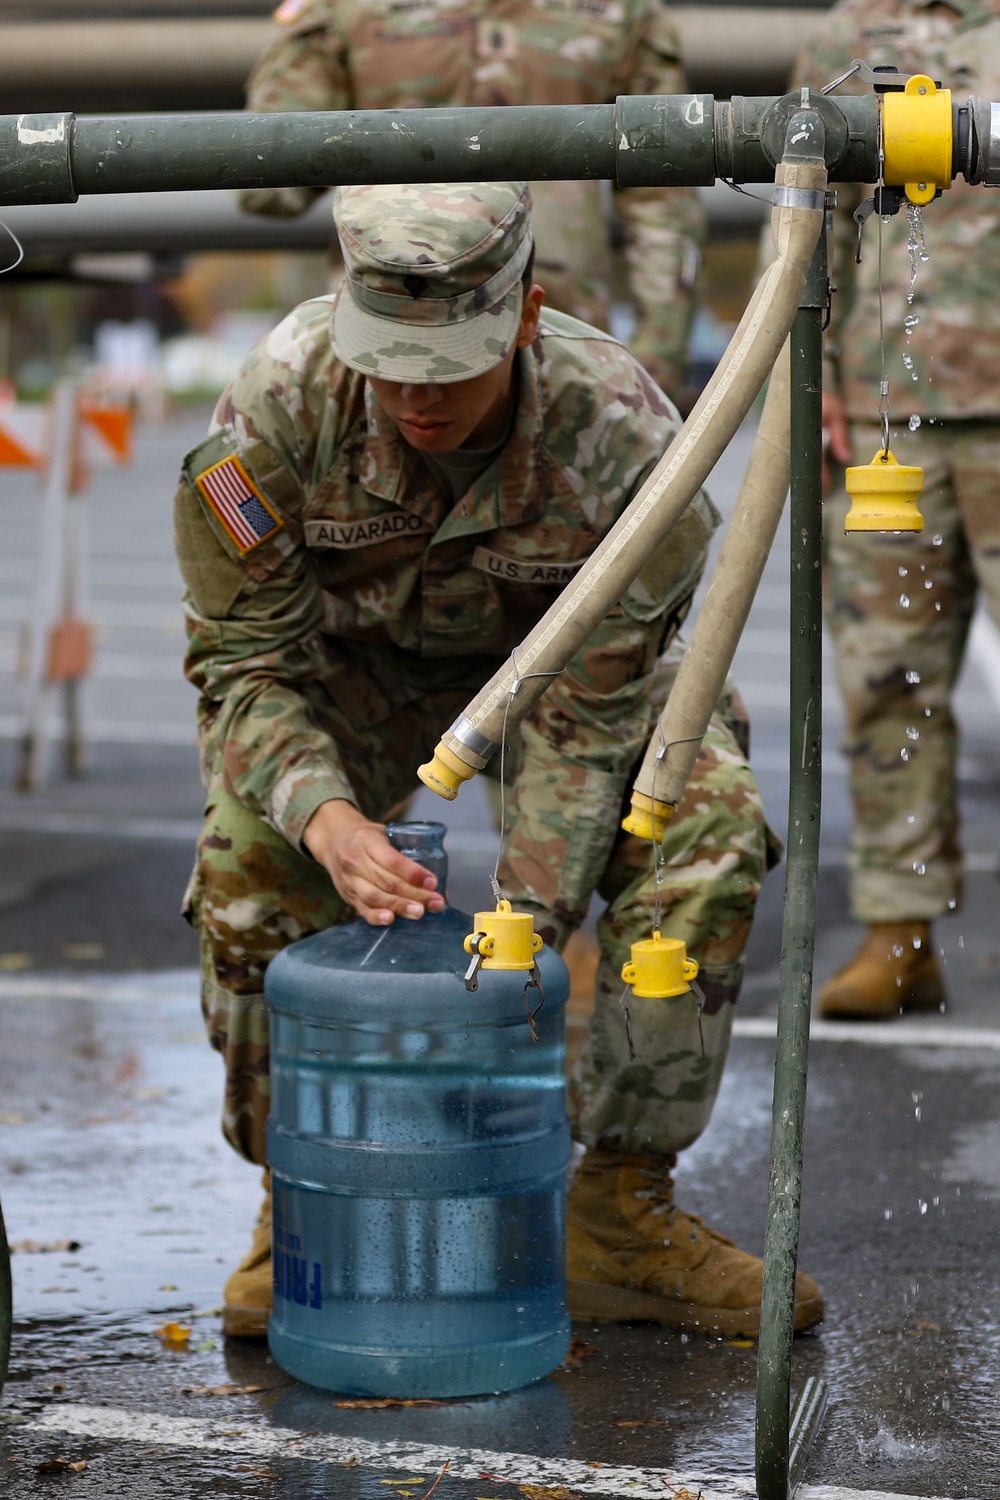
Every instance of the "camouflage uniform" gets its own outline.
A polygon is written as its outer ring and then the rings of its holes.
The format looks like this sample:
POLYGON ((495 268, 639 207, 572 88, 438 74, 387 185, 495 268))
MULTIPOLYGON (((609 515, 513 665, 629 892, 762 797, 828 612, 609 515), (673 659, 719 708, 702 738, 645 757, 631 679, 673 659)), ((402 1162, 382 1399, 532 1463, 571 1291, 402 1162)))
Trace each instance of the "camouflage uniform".
MULTIPOLYGON (((843 534, 846 495, 830 498, 826 526, 828 605, 847 717, 846 734, 855 816, 852 839, 853 911, 866 924, 932 919, 957 903, 962 890, 955 780, 957 734, 950 703, 979 586, 995 620, 1000 621, 1000 527, 997 477, 1000 467, 1000 316, 995 292, 1000 270, 1000 197, 958 181, 922 213, 928 262, 915 235, 913 297, 906 208, 882 227, 886 365, 894 423, 890 444, 900 462, 925 466, 924 533, 911 536, 843 534), (917 432, 906 430, 912 415, 921 420, 917 432)), ((840 0, 797 66, 795 81, 821 87, 859 57, 873 65, 893 63, 905 74, 926 72, 959 97, 1000 95, 1000 0, 985 4, 966 0, 840 0)), ((868 464, 881 444, 877 414, 879 395, 878 218, 865 228, 862 266, 855 267, 853 210, 870 189, 838 188, 834 319, 827 342, 825 380, 844 396, 855 463, 868 464)))
MULTIPOLYGON (((246 87, 249 110, 275 111, 600 103, 612 102, 618 94, 681 93, 685 88, 675 29, 661 0, 423 0, 417 5, 395 0, 294 0, 278 8, 280 34, 258 63, 246 87)), ((615 202, 624 233, 629 287, 639 321, 632 348, 663 389, 676 398, 682 385, 704 218, 695 190, 632 188, 616 193, 615 202)), ((533 183, 538 278, 550 305, 604 329, 608 326, 611 268, 600 184, 590 181, 533 183)), ((249 210, 291 215, 305 210, 318 194, 313 189, 247 190, 240 199, 249 210)))
MULTIPOLYGON (((189 901, 202 941, 203 1002, 210 1036, 227 1063, 226 1135, 245 1156, 262 1162, 268 1089, 264 971, 278 949, 349 914, 324 871, 302 848, 306 824, 322 802, 343 797, 379 821, 414 790, 416 765, 428 758, 441 732, 533 626, 630 500, 676 430, 676 412, 617 341, 562 314, 548 313, 532 346, 517 354, 519 386, 513 426, 499 457, 453 506, 380 406, 364 376, 337 357, 331 343, 331 297, 297 307, 253 352, 219 403, 210 436, 187 456, 176 502, 177 547, 187 587, 188 675, 197 688, 207 810, 189 901), (236 486, 240 516, 224 502, 236 486)), ((517 906, 535 910, 542 934, 559 948, 583 919, 595 888, 608 903, 600 922, 601 965, 590 1045, 573 1078, 573 1105, 580 1138, 666 1154, 690 1143, 708 1121, 723 1066, 749 927, 764 868, 764 825, 757 787, 733 731, 739 712, 718 714, 665 847, 663 932, 683 938, 702 967, 704 1053, 693 999, 634 1002, 634 1060, 618 1005, 630 942, 649 934, 654 906, 652 850, 619 830, 624 800, 675 668, 667 649, 689 605, 718 515, 700 495, 637 580, 531 712, 512 756, 503 886, 517 906)), ((350 189, 360 217, 368 194, 420 194, 438 245, 463 188, 350 189)), ((352 298, 377 308, 387 289, 351 278, 352 298)), ((409 358, 420 330, 370 353, 409 358)), ((476 185, 485 214, 494 190, 476 185)))

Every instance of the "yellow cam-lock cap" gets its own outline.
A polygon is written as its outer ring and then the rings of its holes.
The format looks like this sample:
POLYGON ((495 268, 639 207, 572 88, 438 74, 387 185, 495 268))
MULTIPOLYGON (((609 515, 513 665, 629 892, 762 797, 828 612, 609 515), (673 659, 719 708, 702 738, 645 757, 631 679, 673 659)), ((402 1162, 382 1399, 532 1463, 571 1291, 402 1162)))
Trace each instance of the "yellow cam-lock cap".
POLYGON ((903 186, 908 200, 917 205, 931 202, 938 190, 950 187, 952 182, 953 130, 951 91, 939 88, 928 75, 917 74, 909 78, 903 90, 887 92, 882 99, 882 115, 884 154, 883 179, 887 185, 903 186))
POLYGON ((657 929, 650 938, 631 944, 631 961, 624 965, 621 972, 623 981, 631 986, 633 995, 639 998, 668 998, 688 993, 690 989, 690 981, 696 978, 699 970, 699 963, 687 957, 685 943, 681 939, 664 938, 657 929))
POLYGON ((513 912, 509 899, 500 899, 495 911, 475 913, 475 931, 464 938, 464 948, 467 954, 478 954, 481 958, 481 968, 488 970, 529 971, 535 967, 535 956, 543 946, 543 940, 534 930, 534 920, 531 913, 513 912))
POLYGON ((869 465, 848 467, 846 471, 845 484, 852 501, 851 508, 845 520, 845 531, 918 532, 923 530, 923 517, 918 507, 918 499, 924 485, 924 471, 921 467, 900 465, 890 449, 877 451, 869 465))
POLYGON ((663 839, 667 824, 675 810, 675 805, 654 799, 634 789, 631 798, 631 808, 621 825, 624 831, 642 839, 659 844, 663 839))

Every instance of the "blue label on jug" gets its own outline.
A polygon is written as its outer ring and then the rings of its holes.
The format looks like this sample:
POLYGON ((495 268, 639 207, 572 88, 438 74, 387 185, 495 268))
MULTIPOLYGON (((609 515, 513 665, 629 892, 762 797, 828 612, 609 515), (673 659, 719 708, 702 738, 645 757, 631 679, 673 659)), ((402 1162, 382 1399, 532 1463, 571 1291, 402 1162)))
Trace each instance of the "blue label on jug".
POLYGON ((320 1262, 313 1262, 310 1275, 310 1263, 305 1259, 277 1249, 273 1257, 274 1296, 304 1307, 320 1310, 323 1305, 322 1270, 320 1262))

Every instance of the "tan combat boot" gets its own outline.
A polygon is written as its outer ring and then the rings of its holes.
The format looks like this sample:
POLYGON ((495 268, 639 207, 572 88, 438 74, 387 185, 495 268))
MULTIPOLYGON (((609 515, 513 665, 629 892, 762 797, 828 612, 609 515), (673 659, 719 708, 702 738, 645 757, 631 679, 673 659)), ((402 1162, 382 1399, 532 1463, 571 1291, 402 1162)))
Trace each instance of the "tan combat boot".
POLYGON ((265 1338, 272 1304, 272 1239, 270 1173, 266 1168, 262 1180, 265 1196, 253 1234, 251 1249, 225 1284, 222 1328, 225 1336, 240 1338, 265 1338))
MULTIPOLYGON (((567 1205, 568 1303, 571 1316, 581 1320, 611 1321, 650 1320, 682 1330, 732 1337, 758 1336, 763 1261, 737 1248, 731 1241, 674 1205, 670 1170, 675 1158, 625 1155, 601 1149, 588 1149, 573 1180, 567 1205)), ((800 1272, 796 1275, 794 1327, 798 1332, 822 1320, 823 1296, 812 1279, 800 1272)))
POLYGON ((819 1013, 823 1018, 890 1019, 907 1010, 939 1010, 945 1005, 946 995, 941 974, 932 950, 929 923, 914 921, 870 925, 858 950, 845 966, 824 986, 820 994, 819 1013))

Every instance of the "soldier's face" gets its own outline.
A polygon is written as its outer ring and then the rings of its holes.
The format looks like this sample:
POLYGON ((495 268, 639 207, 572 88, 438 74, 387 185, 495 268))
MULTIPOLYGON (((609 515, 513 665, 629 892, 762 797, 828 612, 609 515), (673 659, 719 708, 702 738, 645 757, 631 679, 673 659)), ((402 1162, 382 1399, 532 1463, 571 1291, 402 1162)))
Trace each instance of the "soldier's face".
POLYGON ((467 444, 474 448, 488 448, 501 440, 506 432, 514 393, 513 365, 518 349, 528 347, 536 335, 543 295, 541 286, 533 285, 524 300, 516 342, 502 362, 477 377, 444 385, 399 383, 367 376, 377 398, 408 444, 419 451, 447 453, 467 444))

